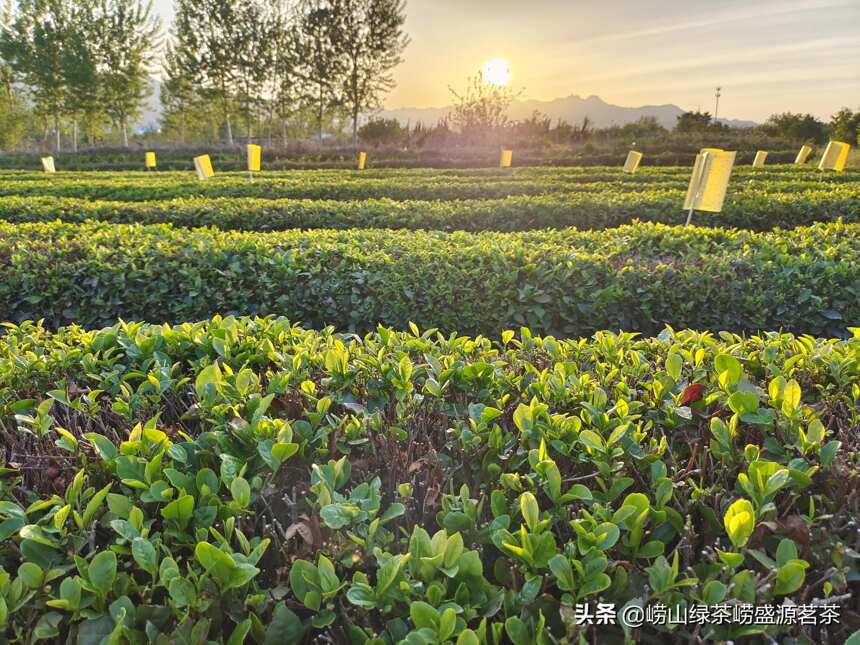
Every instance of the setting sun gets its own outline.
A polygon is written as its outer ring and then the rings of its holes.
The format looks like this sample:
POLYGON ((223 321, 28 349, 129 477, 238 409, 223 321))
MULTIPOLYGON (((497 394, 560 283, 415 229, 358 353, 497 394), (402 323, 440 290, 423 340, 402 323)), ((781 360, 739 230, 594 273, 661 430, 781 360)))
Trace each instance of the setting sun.
POLYGON ((508 62, 503 59, 492 59, 483 64, 482 73, 484 80, 493 85, 505 85, 509 83, 511 79, 511 71, 508 62))

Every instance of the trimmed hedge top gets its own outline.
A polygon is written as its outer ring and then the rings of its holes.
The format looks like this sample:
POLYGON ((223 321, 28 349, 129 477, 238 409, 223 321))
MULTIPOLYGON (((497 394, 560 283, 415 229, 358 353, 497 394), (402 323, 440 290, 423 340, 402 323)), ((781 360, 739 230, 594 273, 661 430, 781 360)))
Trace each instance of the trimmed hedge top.
MULTIPOLYGON (((429 201, 380 199, 344 200, 307 200, 212 197, 194 197, 147 201, 111 201, 45 196, 0 196, 0 218, 12 222, 41 222, 59 220, 70 222, 99 221, 114 223, 168 223, 184 227, 211 226, 226 230, 270 231, 297 228, 390 228, 480 231, 513 231, 573 227, 584 229, 612 228, 637 220, 676 224, 683 223, 687 215, 679 208, 684 199, 684 190, 650 187, 646 190, 585 192, 458 201, 444 200, 429 201)), ((730 194, 720 214, 700 214, 695 218, 696 225, 745 228, 757 231, 802 226, 824 221, 860 221, 860 190, 846 183, 836 187, 781 193, 750 188, 730 194)))
MULTIPOLYGON (((676 167, 669 169, 644 169, 634 174, 625 174, 617 168, 516 169, 508 170, 494 169, 450 171, 426 170, 320 171, 268 172, 251 181, 246 173, 217 173, 214 178, 203 182, 196 180, 193 173, 59 173, 55 175, 32 173, 13 173, 0 175, 0 196, 48 196, 130 201, 149 201, 198 196, 211 197, 253 197, 265 199, 389 199, 446 200, 499 198, 511 195, 536 195, 590 191, 637 191, 652 184, 662 189, 687 190, 691 168, 676 167)), ((857 184, 860 172, 854 169, 840 173, 826 173, 790 166, 775 166, 770 168, 758 169, 740 167, 733 171, 731 189, 733 193, 750 189, 777 192, 792 192, 857 184)))
POLYGON ((661 642, 724 641, 759 634, 778 640, 792 634, 814 642, 842 642, 858 625, 847 604, 858 575, 856 543, 860 340, 816 340, 779 333, 753 337, 666 330, 653 339, 600 332, 591 340, 569 341, 505 331, 500 340, 381 328, 365 337, 302 330, 281 319, 219 319, 174 327, 125 324, 88 332, 76 327, 54 334, 30 322, 0 335, 0 423, 6 460, 0 485, 0 621, 9 637, 99 644, 104 637, 141 642, 293 643, 323 639, 366 645, 393 643, 522 643, 639 638, 661 642), (649 626, 633 633, 614 625, 576 625, 574 603, 693 605, 780 604, 828 604, 839 620, 818 626, 716 624, 649 626))
POLYGON ((173 322, 199 320, 218 314, 284 314, 317 328, 332 323, 342 330, 369 330, 380 324, 404 327, 409 321, 462 333, 493 333, 518 324, 562 336, 587 335, 600 328, 656 332, 665 326, 745 331, 782 329, 825 336, 844 336, 847 326, 860 321, 860 225, 838 223, 767 233, 644 224, 588 233, 571 229, 524 233, 434 233, 380 230, 249 233, 152 225, 56 224, 0 224, 0 311, 6 320, 44 319, 53 326, 75 322, 88 326, 108 324, 118 318, 173 322))

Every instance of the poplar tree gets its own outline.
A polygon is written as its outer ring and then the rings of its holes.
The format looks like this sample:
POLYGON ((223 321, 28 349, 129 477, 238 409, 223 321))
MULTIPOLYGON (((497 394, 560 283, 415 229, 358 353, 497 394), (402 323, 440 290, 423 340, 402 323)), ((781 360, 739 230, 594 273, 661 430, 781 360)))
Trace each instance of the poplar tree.
POLYGON ((10 62, 13 72, 19 76, 26 86, 35 111, 45 121, 45 141, 51 122, 54 128, 56 151, 61 151, 61 119, 64 115, 67 86, 63 68, 62 52, 68 24, 68 3, 63 0, 20 0, 17 11, 10 21, 8 28, 3 31, 1 46, 4 53, 4 58, 10 62))
POLYGON ((272 110, 279 121, 283 146, 286 148, 288 142, 287 121, 296 112, 296 104, 300 96, 299 60, 296 44, 299 40, 299 36, 294 12, 287 0, 280 0, 276 4, 272 34, 272 60, 268 88, 272 110))
POLYGON ((129 146, 128 132, 129 124, 139 116, 144 101, 151 92, 150 77, 154 55, 159 45, 161 26, 160 20, 152 14, 152 0, 101 0, 100 15, 97 24, 97 49, 99 58, 101 94, 106 112, 121 131, 123 146, 129 146))
POLYGON ((162 106, 161 118, 164 129, 170 129, 174 128, 178 131, 180 144, 184 145, 187 140, 187 119, 189 114, 199 106, 199 102, 193 76, 183 63, 181 46, 171 42, 166 45, 162 68, 164 72, 160 90, 160 99, 162 106))
MULTIPOLYGON (((23 136, 26 124, 26 112, 24 103, 15 86, 15 74, 0 41, 0 148, 7 149, 15 147, 23 136)), ((11 25, 13 14, 11 0, 0 3, 0 31, 5 32, 11 25)))
POLYGON ((236 12, 236 23, 240 36, 234 43, 235 67, 235 75, 237 83, 237 100, 246 122, 246 134, 249 141, 253 135, 253 124, 263 102, 263 88, 266 81, 271 75, 271 68, 274 62, 274 44, 278 27, 278 18, 275 8, 268 2, 246 0, 238 5, 236 12))
POLYGON ((240 38, 237 22, 237 0, 177 0, 175 7, 175 18, 176 32, 181 40, 179 48, 183 57, 182 65, 194 80, 195 85, 203 96, 217 103, 225 129, 227 144, 233 145, 232 117, 237 69, 235 49, 240 38))
POLYGON ((95 44, 98 38, 97 25, 96 0, 80 0, 70 5, 68 21, 63 44, 60 52, 62 73, 66 83, 64 109, 72 121, 72 140, 73 150, 77 152, 79 125, 83 123, 88 135, 90 144, 94 144, 96 127, 104 112, 101 98, 97 54, 95 50, 95 44))
POLYGON ((343 30, 340 38, 345 64, 343 83, 344 103, 351 119, 353 143, 358 144, 358 123, 361 113, 380 107, 382 96, 396 86, 391 71, 402 62, 402 54, 410 41, 403 29, 406 17, 404 0, 341 0, 344 6, 343 17, 343 30))
POLYGON ((296 70, 302 82, 302 97, 304 102, 313 108, 319 137, 321 141, 327 113, 342 107, 342 91, 344 75, 346 67, 343 52, 344 19, 345 5, 343 0, 305 0, 301 3, 296 36, 296 56, 299 63, 296 70))

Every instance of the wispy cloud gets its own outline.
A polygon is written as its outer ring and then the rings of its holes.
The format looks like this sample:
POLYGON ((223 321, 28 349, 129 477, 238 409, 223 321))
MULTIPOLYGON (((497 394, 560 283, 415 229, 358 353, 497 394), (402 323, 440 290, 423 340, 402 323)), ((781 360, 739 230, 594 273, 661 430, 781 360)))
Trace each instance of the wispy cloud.
POLYGON ((726 52, 722 51, 708 55, 691 57, 685 60, 673 60, 647 65, 638 66, 631 64, 611 72, 587 76, 578 76, 576 80, 583 83, 603 82, 612 80, 627 79, 717 67, 724 70, 729 70, 741 64, 752 62, 761 65, 770 62, 782 65, 786 65, 791 55, 803 55, 807 56, 813 52, 838 52, 842 54, 856 53, 860 55, 860 41, 854 36, 836 38, 818 38, 777 45, 744 48, 726 52))
POLYGON ((636 39, 653 36, 666 35, 677 32, 687 32, 693 30, 718 26, 738 22, 744 22, 800 13, 847 7, 859 8, 857 0, 802 0, 783 2, 764 2, 754 7, 739 9, 730 9, 709 17, 647 27, 620 32, 608 33, 577 41, 577 45, 593 45, 599 43, 636 39))

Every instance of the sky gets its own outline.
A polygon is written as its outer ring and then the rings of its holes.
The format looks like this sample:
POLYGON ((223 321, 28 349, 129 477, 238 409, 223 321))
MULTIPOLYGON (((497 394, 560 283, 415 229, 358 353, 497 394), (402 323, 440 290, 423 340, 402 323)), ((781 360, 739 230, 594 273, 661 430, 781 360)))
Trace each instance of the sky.
MULTIPOLYGON (((575 94, 581 96, 597 95, 609 103, 628 106, 674 103, 685 109, 714 110, 714 87, 721 86, 719 117, 762 121, 776 111, 808 112, 825 119, 843 106, 860 109, 860 0, 530 0, 407 0, 406 30, 412 40, 395 75, 397 86, 386 98, 384 107, 441 107, 451 103, 450 87, 463 90, 467 77, 474 75, 488 59, 507 60, 512 74, 511 86, 526 99, 548 100, 575 94)), ((154 6, 169 24, 172 0, 154 0, 154 6)))

